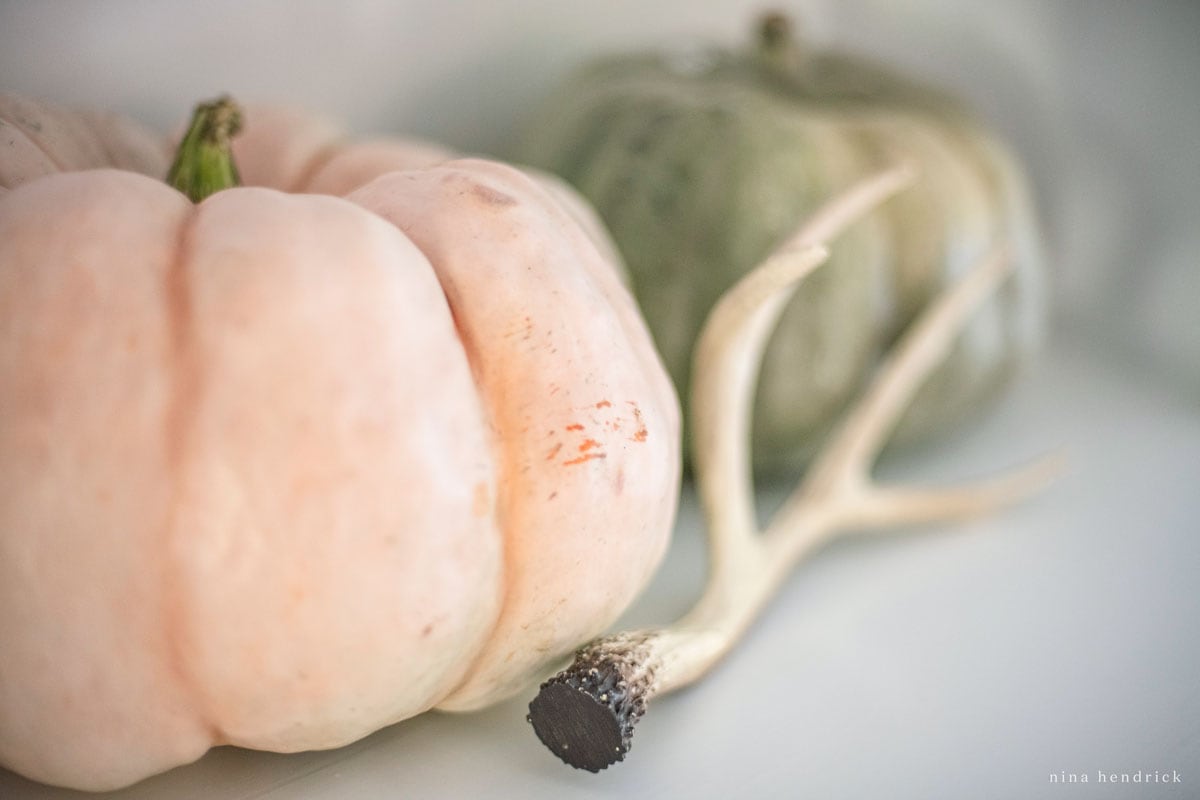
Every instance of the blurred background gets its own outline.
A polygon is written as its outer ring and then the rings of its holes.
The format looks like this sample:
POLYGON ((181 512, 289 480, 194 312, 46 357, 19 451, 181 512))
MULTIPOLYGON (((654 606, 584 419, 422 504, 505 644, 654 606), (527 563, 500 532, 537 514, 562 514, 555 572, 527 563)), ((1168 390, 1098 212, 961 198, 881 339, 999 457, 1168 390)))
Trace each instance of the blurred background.
MULTIPOLYGON (((1030 169, 1046 225, 1054 309, 1049 353, 997 412, 951 445, 888 468, 906 476, 953 476, 988 470, 1059 443, 1069 447, 1074 471, 1049 496, 1008 516, 976 525, 967 537, 893 540, 833 547, 787 589, 737 656, 705 683, 647 717, 629 762, 589 782, 537 752, 518 701, 471 718, 425 716, 333 754, 283 757, 216 751, 199 764, 135 787, 123 797, 248 797, 541 796, 945 797, 1200 797, 1200 152, 1200 4, 1194 0, 791 0, 773 5, 792 14, 810 40, 868 54, 961 94, 1013 145, 1030 169), (1097 771, 1183 770, 1185 785, 1099 786, 1097 771), (1055 784, 1059 772, 1090 774, 1089 787, 1055 784)), ((507 151, 521 120, 575 64, 611 51, 747 41, 763 2, 744 0, 486 0, 32 1, 0 0, 0 87, 57 103, 119 110, 165 130, 180 124, 196 101, 227 91, 246 101, 288 102, 324 112, 355 134, 410 133, 483 154, 507 151)), ((679 537, 662 576, 630 619, 662 621, 685 609, 704 571, 699 537, 679 537)), ((38 787, 0 771, 0 797, 73 797, 38 787)), ((689 498, 679 528, 701 529, 689 498)))
MULTIPOLYGON (((1009 0, 999 3, 976 0, 794 0, 781 4, 813 41, 868 53, 964 95, 1018 149, 1032 169, 1049 229, 1060 325, 1099 342, 1136 368, 1153 364, 1200 403, 1200 266, 1200 160, 1194 144, 1200 121, 1199 3, 1188 0, 1009 0)), ((562 0, 401 0, 289 0, 178 2, 123 0, 81 2, 1 0, 0 5, 0 72, 4 88, 59 102, 114 108, 161 127, 177 125, 197 100, 228 90, 243 99, 291 102, 324 112, 358 133, 401 132, 427 136, 469 151, 504 152, 519 122, 567 71, 593 54, 702 41, 735 44, 749 39, 751 22, 767 5, 757 0, 566 2, 562 0)))

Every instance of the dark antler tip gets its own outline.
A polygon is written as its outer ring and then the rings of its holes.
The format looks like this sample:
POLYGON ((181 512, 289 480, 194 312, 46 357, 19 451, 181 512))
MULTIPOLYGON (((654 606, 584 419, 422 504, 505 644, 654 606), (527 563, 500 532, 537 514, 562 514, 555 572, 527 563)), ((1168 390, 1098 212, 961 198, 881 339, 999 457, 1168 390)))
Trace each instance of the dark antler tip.
POLYGON ((634 725, 643 714, 648 690, 644 673, 638 672, 629 656, 629 642, 616 645, 601 644, 580 650, 571 666, 544 683, 530 705, 528 718, 540 740, 565 763, 578 768, 596 772, 624 758, 630 748, 634 725))
POLYGON ((620 710, 582 686, 574 686, 560 676, 543 684, 538 694, 530 704, 529 720, 542 743, 566 763, 574 767, 596 772, 623 758, 628 749, 627 726, 620 710))
POLYGON ((577 651, 572 665, 541 685, 539 692, 530 704, 527 719, 544 745, 566 763, 574 767, 596 772, 624 759, 630 748, 634 726, 644 713, 647 701, 655 689, 651 643, 655 633, 634 632, 600 639, 577 651))

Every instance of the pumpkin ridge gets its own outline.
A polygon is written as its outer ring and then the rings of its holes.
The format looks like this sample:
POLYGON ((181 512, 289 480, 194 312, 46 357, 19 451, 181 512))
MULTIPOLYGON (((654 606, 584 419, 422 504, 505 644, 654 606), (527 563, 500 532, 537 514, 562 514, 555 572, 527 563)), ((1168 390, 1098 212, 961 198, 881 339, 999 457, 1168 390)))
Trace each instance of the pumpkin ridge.
POLYGON ((102 153, 106 163, 111 165, 115 168, 119 168, 117 166, 119 159, 107 140, 97 132, 89 121, 85 125, 88 131, 92 133, 98 147, 102 153))
MULTIPOLYGON (((513 561, 512 554, 513 543, 507 522, 510 518, 511 498, 516 483, 508 477, 520 473, 521 459, 516 447, 505 446, 501 423, 496 408, 504 404, 496 400, 482 376, 481 357, 475 340, 461 323, 459 309, 452 300, 446 286, 453 281, 445 276, 439 276, 438 283, 449 310, 452 326, 465 354, 472 383, 480 400, 479 406, 487 436, 487 445, 496 466, 492 514, 499 540, 499 584, 501 591, 487 634, 481 638, 474 653, 470 655, 458 681, 447 687, 440 698, 431 701, 427 709, 435 708, 448 698, 454 696, 475 674, 477 668, 490 655, 488 646, 500 620, 504 618, 514 592, 512 576, 513 561)), ((407 236, 398 225, 394 229, 407 236)))
POLYGON ((9 126, 19 134, 35 148, 39 152, 43 155, 58 172, 64 172, 66 170, 62 163, 51 153, 49 149, 35 138, 29 134, 25 127, 20 124, 14 117, 0 118, 0 122, 9 126))
POLYGON ((185 636, 183 582, 179 580, 172 555, 173 541, 183 494, 183 464, 186 454, 186 438, 194 412, 199 384, 191 337, 192 306, 187 277, 187 265, 191 251, 192 234, 199 216, 198 205, 193 204, 179 227, 173 259, 165 273, 164 294, 168 323, 168 367, 172 372, 170 383, 173 389, 169 407, 164 417, 163 441, 167 471, 172 484, 167 514, 164 524, 162 568, 164 639, 166 643, 166 666, 170 673, 185 690, 199 725, 208 730, 212 743, 218 744, 224 741, 224 735, 209 709, 200 707, 205 694, 198 690, 195 676, 188 670, 181 637, 185 636))
POLYGON ((0 96, 0 106, 8 115, 6 119, 15 128, 22 131, 39 152, 43 153, 59 173, 112 166, 106 159, 97 131, 78 114, 32 101, 17 95, 9 94, 0 96))
POLYGON ((166 175, 174 153, 156 132, 138 127, 130 120, 122 117, 118 114, 101 111, 86 110, 79 113, 79 117, 83 123, 93 134, 109 166, 159 179, 166 175), (144 137, 136 140, 148 146, 143 152, 140 144, 134 144, 133 136, 144 137), (150 153, 155 160, 150 164, 142 158, 150 153))
POLYGON ((313 181, 329 163, 333 161, 346 147, 350 143, 345 140, 340 139, 328 142, 318 148, 306 162, 303 168, 298 172, 299 176, 291 187, 286 188, 287 193, 307 193, 313 181))

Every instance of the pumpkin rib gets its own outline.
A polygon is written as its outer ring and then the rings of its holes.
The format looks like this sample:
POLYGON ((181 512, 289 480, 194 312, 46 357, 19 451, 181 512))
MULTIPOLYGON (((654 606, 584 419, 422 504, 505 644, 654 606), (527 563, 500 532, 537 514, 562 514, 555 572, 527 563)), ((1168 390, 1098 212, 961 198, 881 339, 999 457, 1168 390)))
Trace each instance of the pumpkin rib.
POLYGON ((499 607, 502 543, 489 507, 496 479, 477 396, 438 281, 421 252, 393 226, 340 198, 248 188, 218 193, 198 206, 193 257, 187 261, 195 336, 193 352, 204 381, 191 434, 172 558, 184 572, 183 653, 225 742, 279 751, 334 747, 427 709, 459 679, 490 630, 499 607))
POLYGON ((186 214, 189 203, 160 183, 130 172, 103 171, 49 175, 3 197, 0 243, 0 302, 7 306, 0 358, 6 414, 0 416, 0 473, 3 477, 2 536, 6 574, 0 607, 4 665, 0 672, 0 741, 6 763, 39 780, 110 789, 200 756, 211 745, 206 732, 190 713, 187 693, 167 668, 164 635, 167 629, 155 539, 169 510, 160 432, 170 393, 164 373, 166 320, 161 275, 173 257, 174 223, 186 214))
POLYGON ((298 170, 292 183, 287 187, 280 187, 291 193, 298 193, 307 192, 309 186, 313 179, 332 162, 345 147, 346 143, 343 139, 335 139, 323 145, 313 152, 303 166, 298 170))
POLYGON ((48 161, 55 171, 62 172, 67 171, 65 165, 58 159, 47 145, 40 141, 18 123, 11 120, 6 120, 16 131, 20 135, 48 161))
POLYGON ((651 564, 657 564, 665 548, 679 475, 678 420, 674 403, 663 409, 659 391, 674 393, 648 376, 630 353, 652 346, 648 337, 631 340, 615 309, 618 302, 633 303, 627 292, 611 298, 588 270, 575 266, 582 259, 603 261, 598 248, 547 190, 530 177, 510 167, 467 158, 424 170, 386 175, 347 196, 405 230, 429 258, 462 325, 464 343, 477 349, 482 391, 492 411, 501 445, 509 451, 500 485, 507 576, 505 602, 499 620, 467 679, 437 706, 446 710, 471 710, 512 695, 533 680, 546 660, 601 632, 625 608, 651 564), (602 519, 587 510, 607 504, 610 512, 602 519))
POLYGON ((38 177, 63 172, 111 167, 157 178, 166 174, 168 163, 166 148, 156 135, 132 121, 114 114, 83 112, 72 114, 14 95, 0 93, 0 130, 8 131, 8 141, 0 141, 0 189, 11 188, 38 177), (9 175, 4 171, 15 167, 16 171, 9 175))
POLYGON ((16 95, 6 95, 6 104, 11 122, 25 132, 47 155, 59 171, 74 171, 112 166, 104 157, 104 151, 94 130, 77 114, 41 104, 16 95))
MULTIPOLYGON (((7 181, 12 181, 11 185, 4 188, 12 189, 36 178, 62 171, 62 167, 56 161, 47 148, 30 137, 21 127, 7 119, 0 118, 0 127, 8 126, 15 136, 20 136, 23 142, 45 161, 49 169, 39 168, 36 174, 16 178, 0 176, 7 181)), ((7 148, 16 149, 16 142, 11 140, 5 143, 7 148)), ((23 172, 30 172, 30 165, 26 165, 23 172)), ((7 162, 11 150, 5 153, 7 162)))
POLYGON ((19 133, 34 148, 46 158, 56 171, 61 172, 66 171, 66 165, 52 151, 50 147, 39 139, 30 129, 29 123, 16 113, 12 113, 3 121, 19 133))
POLYGON ((104 155, 105 163, 115 168, 135 172, 156 179, 162 179, 167 173, 170 165, 171 155, 161 138, 129 120, 116 114, 85 110, 78 115, 83 124, 92 132, 104 155))
POLYGON ((397 141, 382 139, 357 140, 349 138, 338 143, 335 152, 300 184, 300 191, 344 196, 386 173, 424 168, 455 158, 455 154, 432 143, 417 141, 397 141))
POLYGON ((284 107, 266 105, 246 109, 244 129, 232 142, 232 148, 244 185, 265 187, 295 194, 303 190, 302 180, 316 170, 312 164, 331 148, 335 150, 345 136, 340 126, 325 118, 284 107))
MULTIPOLYGON (((100 135, 94 125, 99 124, 99 120, 89 120, 87 124, 89 129, 93 131, 97 145, 100 147, 105 163, 117 167, 119 159, 108 140, 104 137, 100 135)), ((85 119, 81 115, 80 120, 85 119)), ((136 171, 132 169, 128 171, 136 171)))
POLYGON ((183 649, 185 606, 181 576, 171 552, 172 540, 183 495, 183 466, 187 453, 187 436, 195 411, 199 382, 198 370, 192 346, 191 325, 192 321, 191 304, 186 269, 192 246, 192 234, 198 218, 198 206, 192 204, 178 228, 174 257, 164 276, 164 297, 167 307, 172 395, 164 421, 165 459, 172 484, 168 515, 161 540, 162 556, 165 636, 168 667, 179 683, 186 689, 199 722, 206 728, 213 745, 225 743, 225 735, 199 686, 196 676, 188 669, 183 649))

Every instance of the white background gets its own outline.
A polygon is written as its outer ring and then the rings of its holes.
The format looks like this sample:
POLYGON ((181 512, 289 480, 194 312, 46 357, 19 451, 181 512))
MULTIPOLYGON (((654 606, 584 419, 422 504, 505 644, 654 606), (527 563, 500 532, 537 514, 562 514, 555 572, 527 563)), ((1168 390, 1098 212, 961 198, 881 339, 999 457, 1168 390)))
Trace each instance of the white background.
MULTIPOLYGON (((599 776, 570 772, 541 751, 522 720, 524 699, 469 717, 430 715, 389 729, 344 751, 286 757, 217 750, 200 763, 133 787, 127 797, 438 797, 483 796, 916 797, 1200 797, 1200 72, 1200 3, 1105 0, 840 0, 786 3, 812 38, 868 52, 960 91, 1014 143, 1033 172, 1048 232, 1056 309, 1049 351, 995 414, 947 443, 888 463, 885 472, 908 479, 978 473, 1060 443, 1070 450, 1073 471, 1048 495, 1012 513, 949 534, 834 545, 804 567, 735 655, 699 687, 656 704, 639 731, 630 761, 599 776), (1181 770, 1185 786, 1096 786, 1096 773, 1140 770, 1181 770), (1090 774, 1089 786, 1053 785, 1047 778, 1058 771, 1090 774)), ((163 128, 177 124, 196 101, 227 90, 246 100, 286 101, 324 111, 357 133, 418 133, 473 152, 504 152, 523 114, 573 65, 598 52, 701 40, 733 44, 744 40, 760 2, 514 0, 293 2, 20 2, 0 1, 0 87, 60 103, 115 108, 163 128)), ((668 564, 632 618, 662 623, 685 608, 703 573, 699 524, 689 498, 668 564)), ((0 771, 0 797, 66 797, 0 771)))

